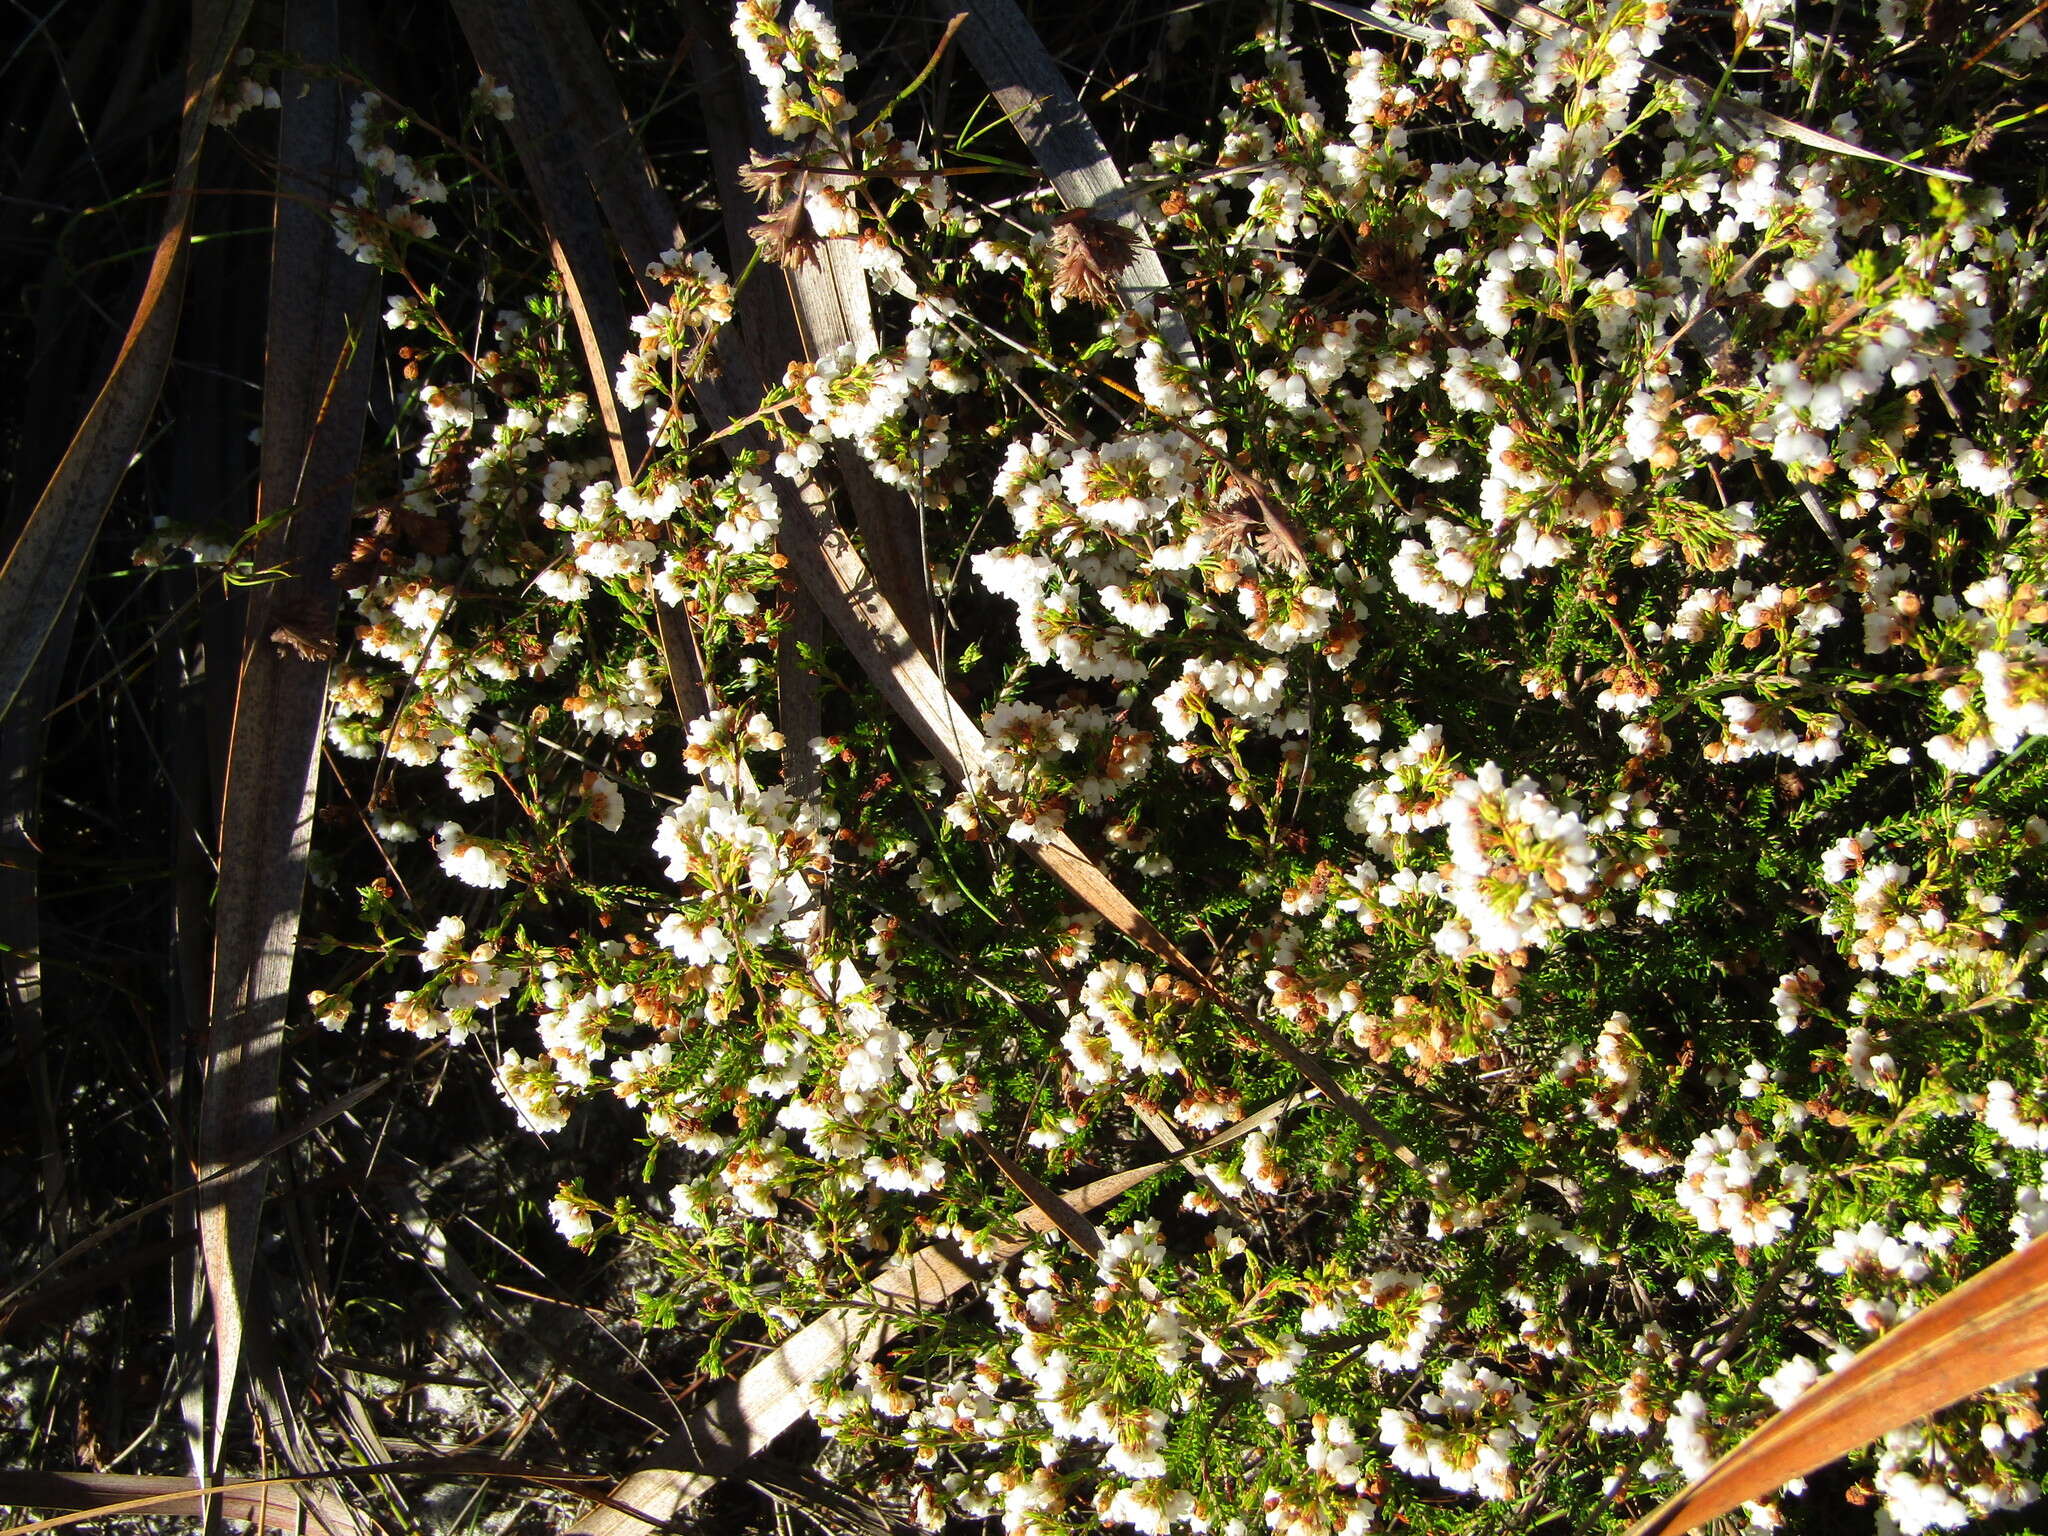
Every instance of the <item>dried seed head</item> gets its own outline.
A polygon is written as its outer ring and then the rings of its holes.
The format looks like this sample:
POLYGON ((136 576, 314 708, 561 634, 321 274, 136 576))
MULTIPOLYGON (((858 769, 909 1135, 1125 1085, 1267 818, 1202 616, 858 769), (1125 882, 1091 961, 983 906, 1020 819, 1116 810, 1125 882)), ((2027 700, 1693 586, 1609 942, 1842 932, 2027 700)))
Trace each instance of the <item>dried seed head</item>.
POLYGON ((1248 542, 1262 560, 1273 567, 1295 572, 1307 569, 1308 557, 1302 533, 1275 501, 1251 478, 1234 469, 1230 471, 1216 507, 1204 518, 1203 525, 1211 541, 1226 551, 1248 542))
POLYGON ((1248 541, 1256 520, 1252 514, 1248 498, 1226 499, 1206 511, 1201 520, 1201 528, 1208 541, 1218 549, 1227 553, 1240 547, 1248 541))
POLYGON ((446 522, 434 515, 417 511, 401 504, 394 509, 393 524, 403 544, 413 550, 432 556, 446 555, 451 546, 452 530, 446 522))
POLYGON ((1406 246, 1376 234, 1369 224, 1360 226, 1358 273, 1366 283, 1398 305, 1419 313, 1427 307, 1425 275, 1421 262, 1406 246))
POLYGON ((388 535, 374 534, 357 539, 353 544, 349 558, 335 565, 330 573, 333 581, 345 591, 366 587, 381 574, 381 569, 396 560, 388 535))
POLYGON ((770 206, 784 202, 790 195, 790 171, 788 162, 768 157, 754 150, 746 164, 739 166, 736 174, 743 187, 764 205, 770 206))
POLYGON ((301 592, 291 597, 278 600, 271 615, 278 621, 269 636, 281 656, 295 656, 304 661, 326 663, 336 655, 336 642, 332 632, 333 611, 312 594, 301 592))
POLYGON ((786 268, 794 269, 814 260, 820 241, 803 198, 791 197, 777 213, 750 227, 749 234, 758 242, 764 257, 786 268))
POLYGON ((1054 294, 1110 308, 1116 304, 1115 282, 1133 263, 1138 237, 1121 226, 1076 209, 1054 219, 1050 244, 1059 263, 1052 282, 1054 294))
POLYGON ((1298 572, 1306 568, 1308 563, 1307 554, 1298 532, 1286 515, 1275 506, 1262 506, 1264 516, 1262 524, 1253 530, 1252 539, 1254 547, 1262 558, 1272 566, 1298 572))
POLYGON ((292 654, 305 661, 330 662, 336 654, 336 642, 333 636, 318 636, 310 634, 297 625, 285 624, 274 629, 270 638, 277 645, 280 655, 292 654))

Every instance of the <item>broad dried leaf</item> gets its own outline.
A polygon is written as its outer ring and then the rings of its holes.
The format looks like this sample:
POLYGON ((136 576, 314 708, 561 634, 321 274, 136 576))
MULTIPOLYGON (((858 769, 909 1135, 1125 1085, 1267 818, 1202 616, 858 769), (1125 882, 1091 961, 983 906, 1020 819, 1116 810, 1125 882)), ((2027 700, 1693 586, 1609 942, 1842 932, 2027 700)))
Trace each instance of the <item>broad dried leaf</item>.
MULTIPOLYGON (((969 19, 959 35, 975 67, 1067 207, 1135 229, 1130 210, 1130 190, 1103 139, 1068 86, 1064 75, 1013 0, 966 0, 969 19)), ((1171 289, 1162 261, 1149 243, 1135 239, 1130 262, 1116 277, 1116 287, 1126 306, 1160 298, 1171 289)), ((1192 364, 1196 354, 1184 320, 1176 310, 1164 309, 1156 319, 1160 338, 1179 361, 1192 364)))
POLYGON ((1679 1536, 1885 1435, 1992 1385, 2048 1368, 2048 1241, 2039 1241, 2005 1257, 1869 1345, 1843 1370, 1821 1381, 1789 1408, 1773 1417, 1707 1471, 1704 1476, 1630 1529, 1629 1536, 1679 1536))
POLYGON ((994 1163, 1005 1179, 1025 1197, 1039 1214, 1049 1221, 1084 1253, 1092 1257, 1102 1251, 1103 1241, 1098 1231, 1056 1191, 1039 1179, 980 1133, 970 1134, 976 1146, 994 1163))
MULTIPOLYGON (((743 284, 737 295, 737 322, 719 336, 723 378, 700 378, 695 389, 704 416, 720 427, 750 412, 761 400, 762 380, 780 377, 789 362, 805 355, 806 342, 793 310, 791 288, 786 284, 759 281, 743 284)), ((755 205, 746 185, 745 169, 766 150, 760 112, 742 93, 743 72, 732 58, 721 58, 701 40, 691 54, 703 111, 703 127, 723 210, 728 249, 736 263, 750 245, 747 210, 755 205)), ((786 739, 785 778, 793 793, 808 793, 818 782, 818 764, 808 745, 824 731, 819 674, 804 660, 801 647, 821 644, 825 625, 812 592, 800 582, 791 597, 783 644, 778 647, 777 682, 780 722, 786 739)), ((730 442, 729 452, 745 446, 767 447, 767 436, 756 426, 730 442)))
MULTIPOLYGON (((73 1520, 96 1518, 113 1505, 130 1512, 156 1515, 203 1516, 208 1500, 197 1477, 129 1475, 90 1472, 0 1470, 0 1504, 81 1511, 73 1520)), ((298 1536, 309 1529, 348 1529, 348 1509, 334 1494, 319 1490, 301 1490, 288 1485, 267 1484, 230 1489, 213 1495, 223 1517, 298 1536)))
MULTIPOLYGON (((637 425, 623 419, 610 379, 627 350, 630 332, 591 182, 582 174, 592 158, 577 145, 578 120, 570 117, 567 104, 575 97, 561 57, 553 50, 530 0, 456 0, 457 17, 482 69, 508 85, 517 108, 508 128, 540 206, 550 249, 591 379, 593 397, 604 429, 618 485, 637 481, 636 460, 643 445, 637 425)), ((714 702, 695 631, 684 616, 656 602, 657 632, 678 710, 687 721, 710 713, 714 702)))
POLYGON ((0 571, 0 611, 9 617, 0 628, 0 717, 10 711, 35 662, 70 603, 105 514, 141 442, 163 384, 177 330, 202 145, 221 80, 237 46, 254 0, 197 0, 186 80, 186 95, 176 167, 169 186, 166 218, 141 298, 111 370, 0 571))
MULTIPOLYGON (((720 332, 718 356, 729 379, 700 378, 695 390, 704 415, 722 427, 760 404, 760 380, 779 376, 790 360, 802 354, 803 343, 784 286, 764 282, 743 283, 736 296, 736 324, 720 332)), ((703 114, 703 126, 724 219, 729 254, 748 250, 747 211, 754 204, 742 173, 759 150, 746 131, 758 114, 750 114, 740 93, 741 70, 729 59, 721 61, 706 42, 699 41, 691 53, 703 114)), ((800 584, 791 595, 789 618, 777 651, 777 699, 785 741, 785 780, 793 794, 808 794, 817 787, 819 766, 809 744, 824 732, 820 678, 801 652, 823 643, 824 621, 810 592, 800 584)), ((734 446, 768 447, 765 433, 756 426, 729 440, 734 446)))
POLYGON ((580 167, 592 184, 607 221, 624 252, 645 302, 651 305, 665 298, 664 290, 646 272, 667 250, 685 247, 689 240, 676 219, 674 207, 649 159, 596 40, 574 0, 535 0, 534 10, 565 91, 563 124, 580 167))
MULTIPOLYGON (((831 456, 861 536, 868 565, 904 627, 927 656, 937 658, 937 633, 924 545, 921 514, 907 494, 883 484, 853 444, 834 443, 831 456)), ((867 280, 854 239, 813 239, 810 262, 786 263, 784 276, 806 359, 815 360, 848 345, 859 358, 880 350, 867 280)), ((750 98, 750 150, 756 154, 772 148, 757 84, 742 83, 750 98)), ((730 166, 731 179, 742 179, 745 166, 730 166)), ((791 205, 801 212, 801 198, 791 198, 791 205)), ((820 7, 829 18, 832 10, 828 2, 820 7)))
POLYGON ((246 1153, 275 1134, 277 1084, 312 824, 328 670, 316 642, 333 631, 338 597, 330 571, 346 548, 367 403, 369 352, 358 347, 375 293, 369 270, 338 249, 324 211, 325 193, 349 172, 348 105, 327 67, 342 57, 337 18, 325 5, 292 8, 286 41, 306 67, 284 81, 265 367, 259 514, 290 514, 258 547, 258 559, 293 573, 250 604, 223 795, 211 1015, 198 1139, 201 1178, 234 1169, 198 1202, 198 1219, 215 1335, 215 1390, 206 1468, 217 1471, 243 1350, 243 1323, 267 1168, 246 1153), (297 655, 272 643, 280 628, 308 639, 297 655))

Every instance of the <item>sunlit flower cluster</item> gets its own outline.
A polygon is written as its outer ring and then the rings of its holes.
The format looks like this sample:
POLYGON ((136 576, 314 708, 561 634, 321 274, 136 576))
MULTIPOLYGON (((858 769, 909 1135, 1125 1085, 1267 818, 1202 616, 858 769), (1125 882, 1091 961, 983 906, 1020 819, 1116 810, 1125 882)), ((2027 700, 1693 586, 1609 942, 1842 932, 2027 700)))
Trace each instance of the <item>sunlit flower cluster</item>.
MULTIPOLYGON (((558 1187, 547 1214, 570 1243, 634 1240, 656 1268, 647 1311, 784 1336, 931 1244, 974 1295, 807 1385, 831 1470, 932 1530, 957 1514, 1030 1536, 1092 1530, 1320 1536, 1465 1528, 1542 1497, 1592 1529, 1645 1507, 2013 1241, 2048 1233, 2048 1071, 2041 1059, 2048 556, 2034 334, 2048 266, 2000 191, 1816 149, 1749 114, 1822 102, 1842 143, 1926 142, 1901 6, 1814 44, 1769 0, 1733 13, 1747 63, 1724 89, 1689 79, 1662 3, 1406 20, 1375 48, 1304 10, 1256 37, 1205 135, 1162 139, 1114 208, 1065 209, 987 148, 868 123, 840 26, 807 0, 742 0, 730 32, 778 152, 745 165, 759 252, 665 251, 610 378, 588 379, 557 295, 463 317, 446 288, 394 280, 385 327, 407 350, 404 445, 335 577, 350 603, 327 731, 381 852, 359 889, 378 936, 360 994, 422 1051, 479 1050, 511 1123, 559 1148, 575 1115, 623 1115, 642 1148, 558 1187), (822 261, 870 284, 843 342, 774 363, 734 431, 699 426, 746 287, 822 261), (917 552, 934 620, 914 659, 811 596, 814 519, 880 564, 878 506, 917 552), (1158 1161, 1114 1206, 1060 1209, 1106 1172, 1158 1161), (646 458, 622 464, 603 435, 612 400, 632 415, 646 458), (877 700, 931 689, 951 703, 900 723, 877 700), (1123 288, 1141 244, 1168 267, 1166 289, 1123 288)), ((2032 1399, 2008 1386, 1894 1435, 1856 1465, 1900 1530, 1942 1529, 2037 1497, 2032 1399)), ((369 188, 341 217, 357 252, 399 273, 453 171, 403 154, 396 108, 365 96, 351 138, 369 188)), ((1804 1494, 1749 1507, 1756 1529, 1808 1519, 1804 1494)))

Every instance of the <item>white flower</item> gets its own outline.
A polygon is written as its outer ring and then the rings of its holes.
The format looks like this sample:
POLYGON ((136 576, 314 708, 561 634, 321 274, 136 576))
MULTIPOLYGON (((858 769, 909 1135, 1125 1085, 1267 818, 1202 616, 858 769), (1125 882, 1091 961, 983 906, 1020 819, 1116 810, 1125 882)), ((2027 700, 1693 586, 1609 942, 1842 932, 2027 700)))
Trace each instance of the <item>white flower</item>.
POLYGON ((2012 470, 1964 437, 1951 439, 1951 451, 1958 480, 1967 488, 1988 495, 1998 495, 2010 490, 2015 482, 2012 470))
POLYGON ((1752 1132, 1724 1125, 1695 1139, 1676 1192, 1678 1202, 1705 1232, 1725 1231, 1738 1246, 1749 1248, 1770 1246, 1790 1231, 1796 1220, 1795 1204, 1805 1199, 1811 1179, 1807 1167, 1783 1159, 1775 1143, 1752 1132))
POLYGON ((433 972, 461 957, 466 930, 464 922, 460 917, 451 915, 441 918, 425 937, 420 961, 424 971, 433 972))
POLYGON ((616 832, 623 823, 624 803, 617 783, 606 776, 596 775, 585 790, 590 819, 607 831, 616 832))
POLYGON ((1994 1080, 1987 1085, 1982 1117, 1984 1122, 2001 1140, 2018 1149, 2036 1151, 2048 1150, 2048 1120, 2022 1110, 2017 1090, 2010 1081, 1994 1080))
POLYGON ((504 888, 509 882, 511 858, 500 848, 469 836, 459 824, 448 822, 441 827, 434 840, 436 852, 445 873, 470 885, 487 889, 504 888))
POLYGON ((1348 1316, 1348 1309, 1342 1297, 1334 1293, 1314 1301, 1304 1309, 1299 1322, 1300 1331, 1305 1334, 1318 1335, 1330 1332, 1341 1326, 1348 1316))
POLYGON ((1819 1379, 1820 1371, 1816 1363, 1808 1356, 1794 1355, 1772 1372, 1759 1380, 1758 1387, 1779 1411, 1788 1408, 1819 1379))
POLYGON ((591 1235, 594 1229, 591 1215, 580 1202, 565 1196, 550 1201, 549 1212, 558 1230, 565 1239, 574 1242, 591 1235))
POLYGON ((1591 892, 1599 862, 1584 823, 1575 813, 1556 805, 1526 776, 1509 785, 1497 765, 1488 762, 1474 777, 1461 778, 1442 808, 1455 872, 1444 892, 1482 950, 1499 956, 1546 943, 1562 927, 1583 927, 1587 919, 1577 898, 1591 892))

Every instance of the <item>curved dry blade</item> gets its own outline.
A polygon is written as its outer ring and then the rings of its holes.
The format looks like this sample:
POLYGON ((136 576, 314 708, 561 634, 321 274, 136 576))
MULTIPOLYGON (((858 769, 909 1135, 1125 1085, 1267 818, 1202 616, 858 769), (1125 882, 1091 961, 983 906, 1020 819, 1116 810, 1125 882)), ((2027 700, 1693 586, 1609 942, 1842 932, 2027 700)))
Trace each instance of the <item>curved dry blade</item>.
POLYGON ((105 514, 137 451, 163 385, 177 331, 201 150, 214 102, 254 0, 200 0, 194 7, 194 26, 177 163, 168 192, 168 210, 141 299, 108 376, 0 571, 0 716, 10 711, 36 660, 72 598, 105 514))
POLYGON ((286 40, 306 66, 285 76, 267 327, 259 514, 290 514, 259 543, 258 559, 291 573, 253 598, 243 648, 221 811, 221 873, 216 903, 213 988, 198 1141, 198 1223, 213 1317, 216 1369, 206 1470, 217 1471, 242 1356, 246 1309, 268 1163, 247 1153, 275 1134, 280 1061, 303 895, 326 697, 327 665, 272 640, 283 628, 323 638, 333 633, 339 596, 329 572, 345 551, 367 406, 368 350, 358 344, 375 296, 370 270, 338 249, 324 210, 328 192, 350 172, 348 105, 330 67, 341 57, 334 5, 314 3, 291 8, 286 40))
POLYGON ((1713 1466, 1700 1479, 1630 1529, 1628 1536, 1680 1536, 1903 1426, 1995 1384, 2048 1368, 2048 1241, 2038 1241, 2003 1258, 1868 1346, 1845 1368, 1820 1382, 1790 1407, 1769 1420, 1713 1466))

